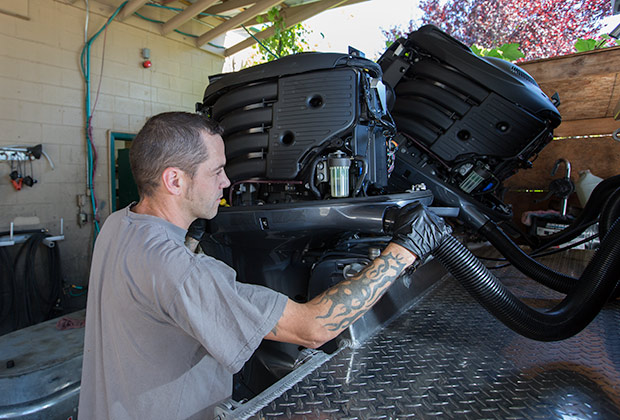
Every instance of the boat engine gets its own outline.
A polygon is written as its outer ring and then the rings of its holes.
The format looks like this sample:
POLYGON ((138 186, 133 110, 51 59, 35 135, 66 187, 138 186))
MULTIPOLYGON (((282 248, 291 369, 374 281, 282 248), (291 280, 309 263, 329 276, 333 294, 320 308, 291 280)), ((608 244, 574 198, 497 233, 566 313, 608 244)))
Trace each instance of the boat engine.
MULTIPOLYGON (((197 109, 223 125, 227 162, 226 171, 232 183, 225 195, 227 204, 209 224, 209 238, 200 243, 205 251, 234 267, 241 281, 267 286, 303 303, 367 264, 390 239, 383 229, 383 217, 388 208, 417 201, 430 206, 434 201, 444 208, 434 208, 441 216, 458 216, 476 225, 480 212, 494 219, 510 217, 510 208, 501 201, 502 181, 530 163, 530 159, 548 143, 561 118, 554 104, 525 72, 505 61, 477 57, 465 46, 433 26, 426 26, 395 42, 376 63, 355 55, 332 53, 302 53, 236 72, 213 76, 197 109)), ((265 342, 236 380, 237 397, 250 397, 292 370, 305 355, 297 346, 265 342)), ((392 315, 367 315, 355 323, 369 330, 378 326, 367 317, 384 322, 408 304, 392 297, 388 305, 392 315)), ((342 339, 355 341, 360 331, 352 331, 342 339)), ((403 286, 397 293, 405 297, 408 287, 403 286)), ((331 350, 341 344, 332 342, 331 350)))

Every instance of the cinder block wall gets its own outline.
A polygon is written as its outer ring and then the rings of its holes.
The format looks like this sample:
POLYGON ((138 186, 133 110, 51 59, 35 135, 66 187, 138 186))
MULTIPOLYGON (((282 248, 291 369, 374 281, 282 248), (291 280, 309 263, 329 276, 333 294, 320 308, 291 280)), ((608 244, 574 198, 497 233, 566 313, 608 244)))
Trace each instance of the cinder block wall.
MULTIPOLYGON (((53 162, 54 170, 44 157, 31 163, 37 184, 17 192, 9 181, 10 165, 5 161, 0 161, 0 231, 8 230, 11 221, 29 221, 37 224, 15 228, 48 228, 54 235, 60 231, 60 218, 64 219, 64 241, 60 243, 64 273, 68 281, 81 285, 87 281, 93 238, 92 223, 80 228, 77 222, 78 198, 87 192, 84 96, 84 81, 80 71, 79 58, 84 43, 86 11, 83 1, 21 0, 15 4, 20 14, 27 10, 27 18, 0 13, 0 146, 41 144, 53 162)), ((221 72, 224 58, 196 48, 191 39, 177 34, 166 37, 159 35, 156 25, 133 16, 123 22, 115 21, 94 42, 91 52, 91 105, 95 100, 100 79, 101 84, 93 120, 93 131, 98 157, 95 187, 102 223, 109 212, 110 195, 108 131, 136 132, 149 116, 169 110, 193 111, 195 103, 201 100, 210 75, 221 72), (142 68, 141 48, 150 48, 153 65, 150 69, 142 68), (105 38, 105 54, 102 79, 101 74, 105 38)), ((89 37, 99 30, 115 9, 107 5, 90 0, 89 37)), ((92 217, 92 210, 87 197, 86 212, 92 217)))

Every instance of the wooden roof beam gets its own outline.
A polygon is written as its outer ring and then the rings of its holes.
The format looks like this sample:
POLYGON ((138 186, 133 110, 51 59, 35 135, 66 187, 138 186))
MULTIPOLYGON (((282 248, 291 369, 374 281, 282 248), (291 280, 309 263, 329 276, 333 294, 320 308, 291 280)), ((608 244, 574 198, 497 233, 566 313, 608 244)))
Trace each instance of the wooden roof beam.
POLYGON ((219 4, 215 5, 206 10, 205 9, 205 13, 214 14, 220 14, 228 11, 237 9, 252 5, 252 4, 256 3, 256 0, 229 0, 219 4))
MULTIPOLYGON (((347 4, 357 3, 359 0, 324 0, 322 1, 300 6, 285 9, 281 13, 287 29, 299 23, 306 20, 328 9, 347 4)), ((256 41, 252 36, 242 41, 225 50, 224 56, 227 57, 245 49, 253 45, 256 41)), ((273 36, 275 32, 274 28, 270 27, 254 35, 257 39, 262 40, 273 36)))
POLYGON ((210 41, 232 29, 233 29, 251 20, 262 13, 283 2, 285 0, 259 0, 251 7, 200 36, 196 41, 197 47, 200 47, 210 41))
POLYGON ((181 12, 163 24, 162 23, 161 31, 162 35, 166 35, 179 27, 183 24, 190 20, 194 17, 198 15, 218 0, 199 0, 189 6, 181 12))
POLYGON ((130 16, 136 11, 146 4, 148 0, 130 0, 123 8, 119 14, 118 19, 122 21, 123 20, 130 16))

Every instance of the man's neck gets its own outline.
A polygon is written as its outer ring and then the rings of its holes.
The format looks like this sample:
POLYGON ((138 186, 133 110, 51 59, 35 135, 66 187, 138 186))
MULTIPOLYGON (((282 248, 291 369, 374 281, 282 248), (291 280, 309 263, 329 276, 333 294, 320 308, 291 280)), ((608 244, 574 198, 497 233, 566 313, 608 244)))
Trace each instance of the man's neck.
POLYGON ((159 199, 155 197, 144 197, 130 210, 136 213, 149 215, 161 218, 171 223, 184 229, 187 229, 192 221, 184 215, 182 210, 174 200, 159 199))

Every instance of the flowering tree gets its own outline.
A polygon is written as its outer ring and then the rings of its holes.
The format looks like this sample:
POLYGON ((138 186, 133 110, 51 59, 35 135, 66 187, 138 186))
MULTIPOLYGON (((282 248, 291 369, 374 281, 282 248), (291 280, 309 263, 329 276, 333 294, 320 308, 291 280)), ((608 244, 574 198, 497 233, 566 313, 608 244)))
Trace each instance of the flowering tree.
MULTIPOLYGON (((421 0, 420 7, 424 13, 420 23, 425 24, 431 23, 468 45, 477 45, 494 49, 504 44, 518 43, 527 60, 566 54, 575 52, 574 43, 580 38, 594 38, 601 29, 600 19, 611 14, 610 0, 421 0)), ((404 34, 399 27, 383 31, 389 42, 404 34)), ((413 27, 413 21, 408 26, 413 27)))

